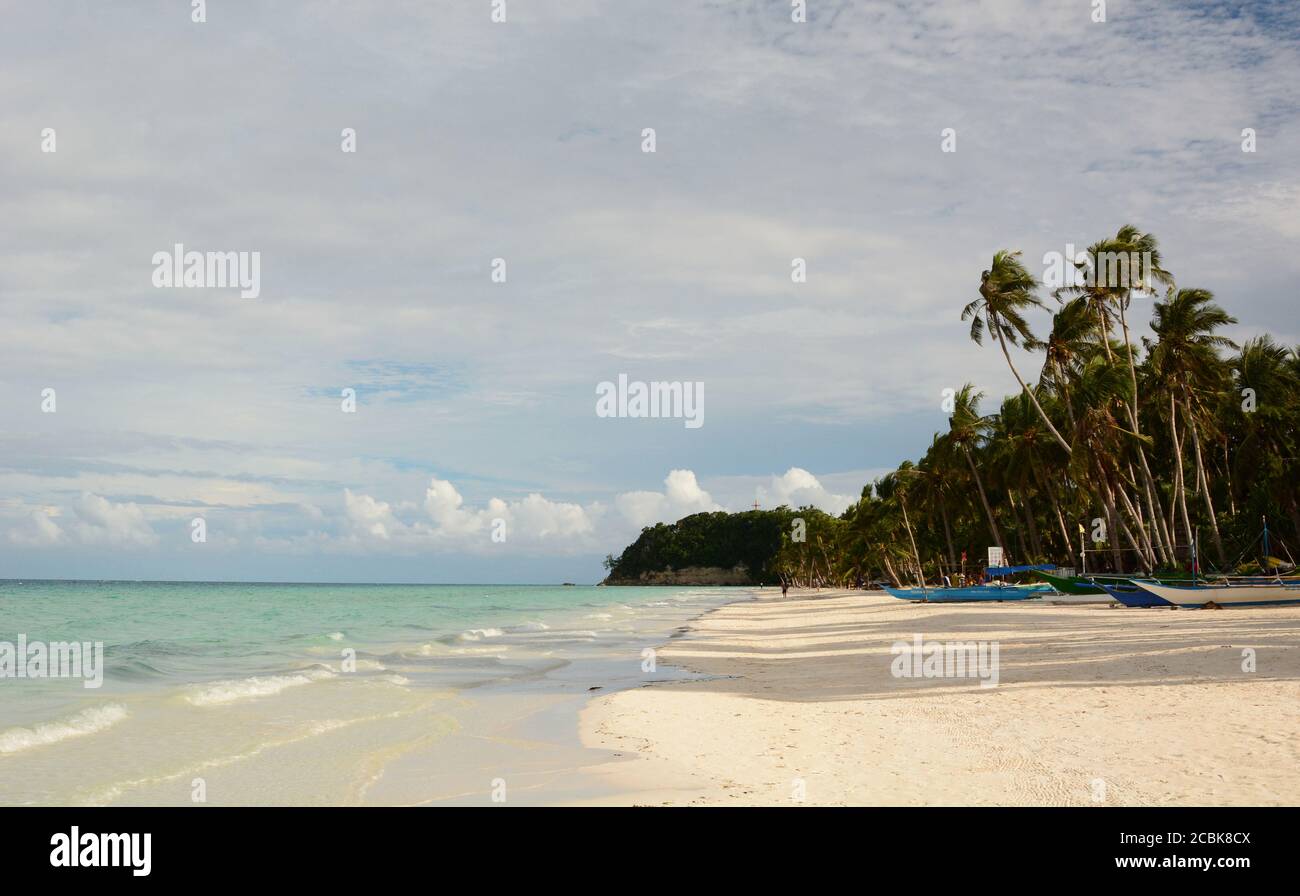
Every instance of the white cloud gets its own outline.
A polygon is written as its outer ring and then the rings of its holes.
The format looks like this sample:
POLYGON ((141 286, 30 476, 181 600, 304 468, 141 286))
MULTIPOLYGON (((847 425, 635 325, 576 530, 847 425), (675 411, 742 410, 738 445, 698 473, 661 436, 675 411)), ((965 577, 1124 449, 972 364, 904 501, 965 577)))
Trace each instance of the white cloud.
POLYGON ((142 509, 134 503, 114 503, 103 497, 85 491, 71 507, 75 517, 67 529, 76 539, 85 544, 96 544, 120 547, 148 547, 157 544, 158 537, 146 520, 142 509))
POLYGON ((773 475, 768 485, 757 487, 757 500, 764 506, 778 506, 783 504, 793 508, 811 505, 837 516, 855 501, 856 497, 830 493, 813 474, 801 468, 792 467, 780 476, 773 475))
POLYGON ((694 473, 689 470, 672 470, 664 480, 666 492, 638 491, 619 494, 613 503, 625 519, 638 529, 662 521, 671 522, 689 514, 722 509, 699 484, 694 473))
POLYGON ((9 540, 15 544, 28 547, 46 547, 58 544, 66 538, 62 529, 54 520, 53 516, 58 510, 42 508, 33 510, 22 518, 20 522, 11 527, 7 533, 9 540))
POLYGON ((135 503, 114 503, 103 497, 85 491, 65 508, 53 507, 19 508, 19 523, 8 528, 8 539, 15 544, 32 547, 48 547, 63 544, 125 548, 153 547, 159 542, 159 538, 147 521, 142 509, 135 503), (61 526, 55 518, 63 518, 64 509, 68 515, 61 526))
POLYGON ((390 505, 365 494, 355 494, 349 489, 344 489, 345 513, 351 532, 358 537, 375 539, 385 541, 404 532, 406 527, 394 517, 390 505))

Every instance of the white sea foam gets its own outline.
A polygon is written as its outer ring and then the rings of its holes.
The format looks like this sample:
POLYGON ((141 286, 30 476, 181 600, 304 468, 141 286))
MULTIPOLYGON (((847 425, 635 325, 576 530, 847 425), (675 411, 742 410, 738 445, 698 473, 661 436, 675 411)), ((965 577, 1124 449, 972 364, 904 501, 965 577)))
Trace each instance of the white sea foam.
POLYGON ((220 681, 196 689, 186 696, 187 702, 197 706, 221 705, 274 695, 286 689, 333 677, 334 673, 327 669, 314 668, 291 674, 270 676, 255 676, 243 679, 220 681))
POLYGON ((327 634, 328 638, 336 642, 344 640, 345 636, 344 633, 338 631, 327 634))
POLYGON ((517 625, 508 627, 510 632, 540 632, 549 630, 549 626, 541 622, 531 621, 517 625))
POLYGON ((592 613, 594 614, 589 614, 584 618, 598 620, 609 620, 613 618, 612 614, 606 613, 592 613))
POLYGON ((357 659, 355 662, 355 671, 370 671, 377 672, 386 671, 387 667, 377 661, 369 659, 357 659))
POLYGON ((473 629, 463 632, 457 636, 457 640, 473 642, 502 636, 504 633, 500 628, 486 628, 484 629, 473 629))
POLYGON ((56 743, 67 739, 96 733, 106 729, 127 717, 127 710, 119 704, 107 704, 86 709, 67 718, 37 725, 30 728, 17 727, 0 732, 0 754, 11 754, 33 747, 56 743))

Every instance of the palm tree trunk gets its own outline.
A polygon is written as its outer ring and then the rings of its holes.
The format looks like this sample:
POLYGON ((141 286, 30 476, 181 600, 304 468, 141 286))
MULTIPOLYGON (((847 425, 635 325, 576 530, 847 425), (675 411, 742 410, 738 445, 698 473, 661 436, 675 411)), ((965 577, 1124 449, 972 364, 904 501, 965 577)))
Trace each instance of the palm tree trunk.
POLYGON ((957 563, 949 517, 946 508, 946 503, 940 494, 939 501, 940 509, 943 523, 948 554, 947 559, 950 567, 956 567, 957 563))
POLYGON ((1011 359, 1006 344, 995 319, 994 331, 1007 363, 1013 374, 1023 391, 1027 394, 1042 420, 1053 436, 1069 456, 1073 452, 1070 445, 1061 435, 1045 413, 1033 391, 1028 388, 1011 359))
POLYGON ((1109 342, 1109 322, 1100 304, 1099 303, 1096 307, 1099 323, 1099 329, 1103 338, 1102 341, 1108 363, 1113 363, 1113 356, 1109 342))
POLYGON ((902 509, 904 521, 908 534, 916 564, 918 585, 924 588, 924 581, 919 552, 917 549, 915 538, 908 516, 906 505, 901 488, 898 492, 899 502, 902 509))
POLYGON ((882 558, 883 564, 894 588, 901 587, 901 582, 889 558, 887 551, 882 551, 882 558))
POLYGON ((1060 506, 1056 493, 1044 476, 1037 463, 1031 459, 1031 469, 1040 491, 1045 492, 1048 496, 1061 531, 1063 542, 1064 556, 1069 557, 1072 551, 1071 539, 1060 506))
MULTIPOLYGON (((1119 301, 1120 320, 1123 332, 1130 378, 1131 390, 1130 402, 1125 403, 1128 409, 1131 427, 1135 434, 1140 435, 1140 423, 1137 403, 1138 397, 1138 390, 1135 365, 1124 303, 1119 301)), ((1151 474, 1143 446, 1139 443, 1138 450, 1143 470, 1147 504, 1147 509, 1152 519, 1152 526, 1156 531, 1156 540, 1159 544, 1162 558, 1166 552, 1167 532, 1162 531, 1162 517, 1156 513, 1154 497, 1154 478, 1151 474)), ((1171 545, 1167 562, 1171 564, 1176 562, 1171 545)))
POLYGON ((1054 363, 1053 365, 1057 382, 1059 385, 1065 403, 1070 425, 1071 431, 1077 430, 1077 420, 1073 406, 1069 388, 1068 379, 1064 374, 1060 367, 1059 363, 1054 363))
POLYGON ((1139 442, 1138 449, 1143 475, 1144 493, 1148 512, 1151 518, 1151 525, 1163 564, 1172 566, 1176 564, 1176 556, 1168 530, 1165 526, 1164 518, 1159 511, 1159 503, 1156 497, 1156 488, 1154 478, 1149 467, 1144 448, 1139 442))
POLYGON ((1222 442, 1224 469, 1224 476, 1229 506, 1229 511, 1230 517, 1235 517, 1237 512, 1235 500, 1234 486, 1229 456, 1228 444, 1226 437, 1222 442))
POLYGON ((1045 557, 1042 540, 1036 522, 1033 510, 1026 501, 1024 509, 1026 518, 1031 545, 1035 553, 1036 558, 1041 559, 1045 557))
POLYGON ((1219 562, 1221 566, 1226 563, 1226 558, 1216 516, 1208 479, 1204 466, 1198 428, 1197 428, 1184 387, 1184 416, 1191 434, 1197 471, 1199 488, 1202 493, 1210 522, 1219 562))
POLYGON ((1194 540, 1189 516, 1186 508, 1182 441, 1177 430, 1176 419, 1176 404, 1172 390, 1169 397, 1170 423, 1171 437, 1176 460, 1175 487, 1175 495, 1171 498, 1176 501, 1182 515, 1187 542, 1190 546, 1194 540))
POLYGON ((1142 544, 1143 554, 1150 570, 1156 566, 1156 551, 1142 511, 1140 496, 1135 502, 1128 496, 1127 491, 1131 487, 1136 493, 1138 489, 1137 482, 1131 462, 1126 462, 1127 475, 1119 485, 1117 489, 1139 535, 1142 544))
POLYGON ((1135 365, 1129 331, 1126 320, 1125 303, 1121 301, 1117 301, 1127 357, 1127 362, 1130 374, 1131 391, 1130 400, 1128 404, 1130 421, 1134 432, 1140 434, 1138 426, 1138 412, 1137 408, 1138 390, 1135 365))
MULTIPOLYGON (((1144 527, 1142 526, 1139 511, 1135 508, 1121 483, 1115 489, 1129 514, 1134 520, 1142 537, 1142 545, 1134 544, 1135 549, 1143 559, 1147 572, 1154 568, 1155 564, 1154 552, 1144 527)), ((1131 541, 1133 537, 1126 527, 1125 531, 1131 541)))
POLYGON ((968 447, 963 446, 963 451, 972 472, 989 526, 990 532, 995 544, 1005 552, 1005 547, 1002 536, 992 512, 980 475, 974 463, 972 455, 968 447))

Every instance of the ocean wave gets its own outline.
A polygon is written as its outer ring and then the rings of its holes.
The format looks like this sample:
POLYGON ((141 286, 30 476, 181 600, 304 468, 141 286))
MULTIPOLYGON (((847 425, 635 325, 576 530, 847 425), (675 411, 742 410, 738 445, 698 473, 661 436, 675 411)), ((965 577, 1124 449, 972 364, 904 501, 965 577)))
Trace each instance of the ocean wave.
POLYGON ((108 662, 105 666, 105 675, 114 679, 133 681, 147 681, 157 679, 167 678, 169 674, 156 666, 143 660, 119 660, 115 662, 108 662))
POLYGON ((184 644, 163 639, 146 639, 120 644, 107 644, 105 650, 105 656, 110 659, 121 657, 134 658, 145 657, 193 656, 205 653, 205 649, 196 645, 184 644))
POLYGON ((326 637, 333 641, 339 642, 345 639, 344 633, 336 631, 336 632, 327 633, 326 637))
POLYGON ((37 725, 30 728, 12 728, 0 733, 0 754, 11 754, 33 747, 52 744, 71 738, 93 734, 107 729, 127 717, 127 710, 119 704, 108 704, 89 708, 64 719, 37 725))
POLYGON ((462 642, 475 642, 493 638, 500 637, 506 633, 500 628, 491 627, 493 628, 471 629, 462 632, 456 635, 441 639, 449 643, 462 642))
POLYGON ((609 620, 613 618, 612 614, 608 613, 592 613, 594 614, 589 614, 584 618, 598 620, 609 620))
POLYGON ((507 627, 507 631, 514 633, 541 632, 549 630, 550 627, 546 624, 541 622, 530 621, 507 627))
POLYGON ((274 695, 287 689, 334 677, 334 672, 324 668, 314 668, 286 675, 256 676, 242 679, 219 681, 196 689, 186 696, 186 700, 193 705, 200 706, 222 705, 274 695))

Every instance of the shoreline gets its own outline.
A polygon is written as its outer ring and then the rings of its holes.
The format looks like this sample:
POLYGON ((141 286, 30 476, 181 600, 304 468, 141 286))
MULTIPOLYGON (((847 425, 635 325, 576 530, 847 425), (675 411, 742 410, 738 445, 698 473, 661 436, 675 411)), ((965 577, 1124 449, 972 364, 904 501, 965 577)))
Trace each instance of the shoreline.
POLYGON ((107 642, 109 661, 102 688, 90 690, 58 680, 20 682, 0 717, 0 789, 7 805, 184 805, 194 803, 193 782, 200 779, 204 803, 219 805, 492 805, 496 779, 506 782, 506 804, 531 805, 605 797, 614 791, 581 771, 609 755, 586 750, 579 738, 579 714, 593 695, 688 675, 662 664, 653 675, 642 671, 643 652, 673 638, 705 609, 752 596, 743 589, 636 589, 617 593, 552 586, 537 588, 392 589, 385 585, 303 589, 309 600, 287 601, 282 586, 203 586, 211 614, 241 613, 250 601, 284 606, 268 624, 221 632, 225 641, 194 646, 185 630, 114 628, 135 607, 153 609, 164 599, 187 607, 190 590, 163 586, 45 585, 51 600, 22 602, 19 628, 57 638, 56 622, 42 617, 63 606, 86 607, 83 625, 107 642))
POLYGON ((661 660, 707 678, 638 687, 591 700, 581 715, 584 745, 622 755, 592 768, 621 794, 600 803, 641 805, 1296 805, 1300 793, 1300 607, 1167 611, 1037 603, 922 605, 862 591, 827 591, 756 594, 758 600, 729 603, 697 616, 689 634, 662 647, 661 660), (977 681, 894 677, 891 645, 918 637, 931 641, 984 641, 1001 647, 997 685, 982 688, 977 681))

